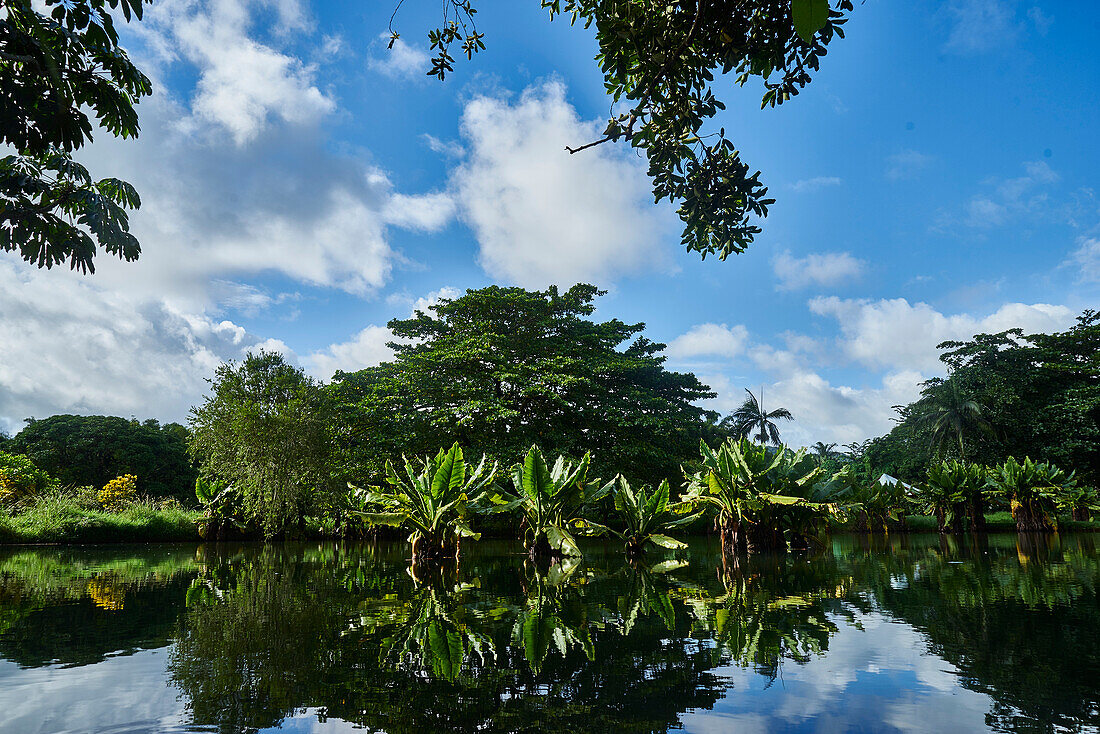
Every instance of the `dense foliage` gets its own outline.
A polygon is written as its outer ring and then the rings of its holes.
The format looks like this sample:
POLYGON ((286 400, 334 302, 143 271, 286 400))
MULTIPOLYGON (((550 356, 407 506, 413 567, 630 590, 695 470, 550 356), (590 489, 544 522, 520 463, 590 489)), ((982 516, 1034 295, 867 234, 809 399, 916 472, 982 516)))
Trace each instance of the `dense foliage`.
POLYGON ((112 178, 96 181, 71 155, 92 139, 93 124, 118 137, 134 137, 140 132, 135 104, 152 91, 150 80, 134 66, 120 45, 114 15, 120 11, 125 20, 142 17, 144 0, 46 0, 41 4, 26 0, 5 0, 0 18, 0 141, 12 152, 0 160, 0 251, 18 251, 23 259, 44 268, 67 262, 72 269, 93 271, 97 247, 126 260, 136 260, 141 248, 130 232, 127 211, 140 205, 138 194, 127 182, 112 178))
POLYGON ((249 354, 242 363, 221 365, 212 381, 211 392, 201 405, 192 409, 190 447, 204 475, 230 483, 238 494, 247 518, 256 520, 268 538, 302 522, 306 514, 318 514, 332 499, 335 483, 331 468, 332 446, 328 404, 318 383, 276 353, 262 352, 258 355, 249 354))
POLYGON ((654 483, 679 473, 679 464, 692 456, 700 439, 715 440, 723 435, 713 423, 717 416, 696 406, 697 401, 715 395, 693 375, 666 371, 661 345, 641 336, 644 324, 590 321, 598 288, 581 284, 560 293, 554 286, 543 292, 494 286, 470 291, 460 298, 446 299, 409 319, 391 321, 395 360, 354 373, 338 373, 327 390, 334 403, 344 470, 353 478, 381 475, 386 459, 404 454, 425 454, 457 440, 465 447, 509 465, 535 442, 546 451, 576 458, 591 451, 594 471, 608 477, 620 473, 654 483))
POLYGON ((177 423, 159 424, 155 419, 142 422, 111 416, 56 415, 45 419, 29 419, 25 427, 8 444, 7 450, 24 454, 63 485, 101 487, 117 476, 131 473, 139 478, 138 492, 150 497, 174 497, 182 502, 191 503, 196 472, 187 453, 188 430, 177 423))
MULTIPOLYGON (((624 141, 647 157, 655 201, 679 202, 679 215, 684 223, 682 242, 686 250, 725 257, 744 250, 761 230, 752 217, 763 218, 772 202, 758 172, 753 173, 723 129, 705 130, 706 123, 726 106, 715 94, 715 77, 733 73, 736 83, 743 86, 756 76, 764 85, 761 108, 784 103, 808 84, 834 38, 843 36, 843 27, 854 4, 847 0, 791 0, 692 0, 674 3, 655 0, 539 0, 551 19, 567 18, 570 23, 594 28, 599 49, 596 57, 609 95, 617 104, 601 138, 566 149, 573 154, 602 143, 624 141)), ((452 44, 460 46, 467 59, 485 47, 484 36, 476 29, 474 0, 445 0, 443 25, 428 34, 434 56, 429 74, 442 79, 453 70, 452 44)))
POLYGON ((889 434, 874 441, 866 452, 876 469, 913 483, 922 480, 926 467, 938 458, 955 458, 991 465, 1005 461, 1010 456, 1027 456, 1057 465, 1088 486, 1100 486, 1100 312, 1086 310, 1071 329, 1061 333, 1024 335, 1019 328, 995 334, 980 334, 966 342, 943 342, 941 359, 949 368, 948 378, 929 380, 919 401, 899 408, 899 423, 889 434))
POLYGON ((6 505, 35 496, 48 488, 53 482, 48 473, 35 465, 32 460, 23 455, 8 453, 0 450, 0 505, 6 505))

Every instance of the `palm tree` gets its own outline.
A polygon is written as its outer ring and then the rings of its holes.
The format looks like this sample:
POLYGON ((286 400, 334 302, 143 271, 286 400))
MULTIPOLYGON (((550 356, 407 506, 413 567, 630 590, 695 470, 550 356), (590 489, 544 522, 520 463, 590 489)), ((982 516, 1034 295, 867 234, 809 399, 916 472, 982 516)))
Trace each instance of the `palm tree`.
POLYGON ((838 445, 835 443, 826 444, 821 441, 817 441, 811 448, 817 455, 819 459, 827 459, 835 453, 833 449, 838 445))
POLYGON ((966 461, 966 436, 978 431, 988 434, 993 434, 992 424, 984 417, 982 406, 976 401, 963 395, 960 391, 956 382, 948 379, 943 387, 950 386, 950 390, 938 390, 932 396, 930 410, 922 416, 920 421, 931 424, 931 444, 942 451, 950 443, 957 442, 960 461, 966 461))
POLYGON ((750 390, 746 389, 748 396, 741 406, 721 423, 732 426, 733 433, 736 438, 748 437, 757 439, 761 444, 772 443, 776 445, 780 444, 779 434, 775 421, 780 419, 793 420, 793 416, 790 411, 785 408, 778 408, 768 412, 764 410, 762 402, 762 388, 760 401, 750 390))

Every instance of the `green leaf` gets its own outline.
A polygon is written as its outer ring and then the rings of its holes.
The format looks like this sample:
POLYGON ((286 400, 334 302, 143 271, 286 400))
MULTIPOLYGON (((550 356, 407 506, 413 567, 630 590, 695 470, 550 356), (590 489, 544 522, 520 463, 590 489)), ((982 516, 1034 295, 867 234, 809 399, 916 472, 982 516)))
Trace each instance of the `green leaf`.
POLYGON ((827 24, 828 20, 829 7, 828 0, 792 0, 791 10, 793 23, 796 32, 803 41, 808 44, 812 42, 813 36, 827 24))
POLYGON ((670 549, 678 549, 687 547, 686 544, 669 536, 661 534, 653 534, 647 539, 660 547, 670 549))

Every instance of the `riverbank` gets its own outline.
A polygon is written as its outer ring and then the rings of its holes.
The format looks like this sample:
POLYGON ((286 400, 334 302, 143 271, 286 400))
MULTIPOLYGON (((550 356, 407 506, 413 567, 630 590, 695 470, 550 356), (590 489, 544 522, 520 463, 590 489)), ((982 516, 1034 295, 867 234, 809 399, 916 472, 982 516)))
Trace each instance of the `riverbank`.
POLYGON ((150 501, 136 502, 116 513, 85 506, 72 498, 62 495, 51 495, 39 499, 18 513, 0 513, 0 544, 46 544, 136 543, 200 541, 196 523, 201 514, 197 511, 150 501))

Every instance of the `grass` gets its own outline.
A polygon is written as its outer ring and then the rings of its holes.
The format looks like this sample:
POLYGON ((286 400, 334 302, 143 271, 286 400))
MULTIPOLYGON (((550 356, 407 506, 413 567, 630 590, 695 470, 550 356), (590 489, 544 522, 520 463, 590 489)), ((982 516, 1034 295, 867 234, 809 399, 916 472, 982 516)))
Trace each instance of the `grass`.
POLYGON ((117 513, 105 511, 94 506, 87 499, 73 492, 51 491, 13 512, 0 512, 0 543, 11 544, 64 543, 68 544, 165 542, 200 541, 195 522, 200 513, 174 504, 145 500, 134 501, 117 513))
MULTIPOLYGON (((1010 531, 1014 532, 1016 528, 1016 522, 1008 511, 986 513, 986 530, 992 532, 1010 531)), ((912 531, 938 531, 937 521, 934 516, 922 515, 909 515, 905 518, 908 528, 912 531)), ((1058 525, 1059 530, 1074 531, 1100 531, 1100 520, 1077 521, 1066 518, 1059 518, 1058 525)))

